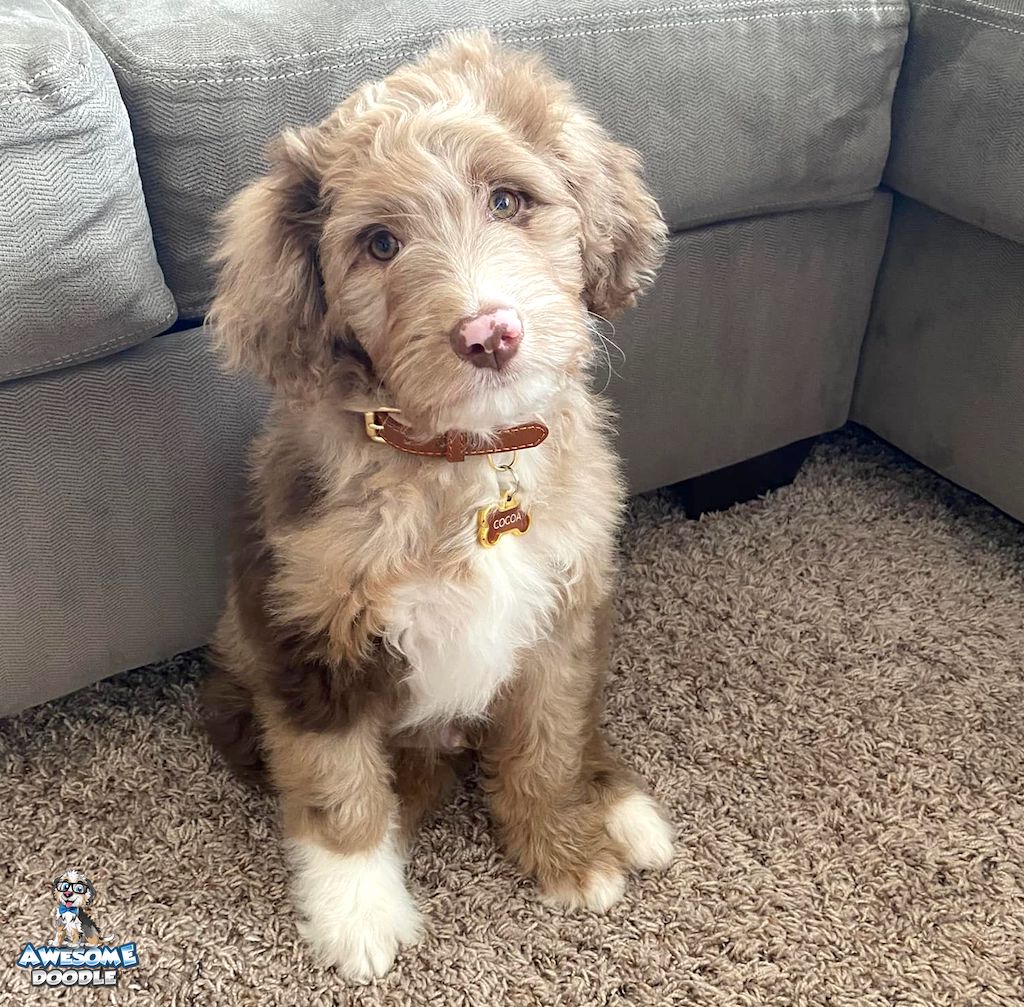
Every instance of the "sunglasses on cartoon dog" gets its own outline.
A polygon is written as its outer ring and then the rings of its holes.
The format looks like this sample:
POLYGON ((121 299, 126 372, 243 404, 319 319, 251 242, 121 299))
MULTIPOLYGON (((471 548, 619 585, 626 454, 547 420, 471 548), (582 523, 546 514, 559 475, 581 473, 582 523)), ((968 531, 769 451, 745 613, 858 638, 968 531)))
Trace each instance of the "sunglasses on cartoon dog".
POLYGON ((80 883, 72 883, 64 881, 57 884, 57 890, 63 893, 66 893, 72 891, 77 894, 84 894, 87 890, 87 885, 80 883))

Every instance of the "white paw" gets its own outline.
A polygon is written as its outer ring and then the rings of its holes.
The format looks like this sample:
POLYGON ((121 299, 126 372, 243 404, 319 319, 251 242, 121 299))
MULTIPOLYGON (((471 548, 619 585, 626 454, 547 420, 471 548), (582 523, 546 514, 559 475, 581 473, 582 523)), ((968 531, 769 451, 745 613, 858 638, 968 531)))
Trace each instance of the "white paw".
POLYGON ((638 791, 626 797, 612 808, 606 822, 606 829, 610 837, 621 846, 630 866, 639 869, 665 869, 671 864, 674 854, 674 830, 663 814, 657 802, 649 795, 638 791))
POLYGON ((542 893, 541 901, 550 906, 574 910, 584 909, 601 913, 606 912, 621 899, 625 891, 626 880, 622 872, 595 872, 583 887, 571 886, 556 888, 549 888, 542 893))
POLYGON ((421 918, 405 886, 403 864, 390 837, 374 851, 351 855, 339 855, 310 842, 293 842, 291 852, 296 871, 294 896, 300 919, 299 930, 321 963, 335 966, 347 980, 363 983, 382 976, 390 969, 400 948, 418 940, 422 932, 421 918))

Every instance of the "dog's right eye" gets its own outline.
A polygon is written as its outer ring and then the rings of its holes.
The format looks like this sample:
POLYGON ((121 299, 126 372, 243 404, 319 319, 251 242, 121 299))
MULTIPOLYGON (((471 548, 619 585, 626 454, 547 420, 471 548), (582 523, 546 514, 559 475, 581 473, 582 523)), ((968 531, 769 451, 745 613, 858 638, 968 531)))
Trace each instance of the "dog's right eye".
POLYGON ((369 238, 368 249, 371 255, 379 261, 388 261, 394 258, 401 246, 397 238, 388 230, 382 228, 373 232, 369 238))
POLYGON ((488 208, 492 216, 498 220, 506 220, 516 216, 520 209, 522 199, 514 192, 507 189, 497 189, 491 192, 488 202, 488 208))

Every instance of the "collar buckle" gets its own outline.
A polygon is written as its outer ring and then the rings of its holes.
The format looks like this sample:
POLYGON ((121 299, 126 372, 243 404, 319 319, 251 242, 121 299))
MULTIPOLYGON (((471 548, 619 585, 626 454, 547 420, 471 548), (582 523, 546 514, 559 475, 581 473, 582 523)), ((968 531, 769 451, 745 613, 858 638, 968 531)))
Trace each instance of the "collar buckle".
POLYGON ((382 435, 384 427, 383 420, 379 420, 378 417, 384 414, 396 414, 400 412, 398 409, 389 407, 380 407, 363 413, 365 431, 368 438, 376 443, 387 444, 388 442, 384 439, 382 435))

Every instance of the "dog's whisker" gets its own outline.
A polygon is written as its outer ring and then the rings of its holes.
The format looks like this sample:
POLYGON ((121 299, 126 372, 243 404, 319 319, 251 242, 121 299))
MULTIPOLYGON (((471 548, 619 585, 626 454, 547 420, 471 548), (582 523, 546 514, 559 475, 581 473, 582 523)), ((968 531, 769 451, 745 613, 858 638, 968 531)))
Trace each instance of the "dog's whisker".
POLYGON ((599 348, 603 355, 607 374, 605 383, 598 394, 603 394, 609 387, 613 377, 622 380, 622 375, 615 367, 611 357, 610 348, 615 350, 623 363, 626 359, 625 352, 611 339, 602 333, 596 320, 604 321, 611 326, 611 322, 591 312, 587 324, 588 330, 592 337, 595 348, 599 348))
POLYGON ((627 358, 625 352, 620 345, 610 338, 602 334, 601 339, 605 346, 615 350, 619 357, 621 362, 625 363, 627 358))
POLYGON ((619 355, 623 363, 627 360, 625 352, 621 347, 614 339, 602 332, 597 323, 599 321, 608 326, 613 337, 616 333, 616 329, 614 324, 609 320, 594 312, 589 311, 588 326, 592 332, 596 335, 607 345, 613 348, 619 355))
POLYGON ((594 342, 595 349, 599 349, 603 356, 606 372, 606 379, 604 384, 597 394, 604 394, 610 385, 613 377, 621 379, 621 375, 615 370, 604 338, 598 332, 591 330, 596 338, 594 342))

